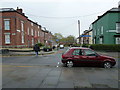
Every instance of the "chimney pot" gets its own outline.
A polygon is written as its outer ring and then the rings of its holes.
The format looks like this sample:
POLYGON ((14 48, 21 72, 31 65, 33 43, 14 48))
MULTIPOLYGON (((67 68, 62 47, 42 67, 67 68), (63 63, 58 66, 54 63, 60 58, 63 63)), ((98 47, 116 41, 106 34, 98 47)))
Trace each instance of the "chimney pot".
POLYGON ((22 9, 19 9, 17 6, 17 12, 22 13, 22 9))

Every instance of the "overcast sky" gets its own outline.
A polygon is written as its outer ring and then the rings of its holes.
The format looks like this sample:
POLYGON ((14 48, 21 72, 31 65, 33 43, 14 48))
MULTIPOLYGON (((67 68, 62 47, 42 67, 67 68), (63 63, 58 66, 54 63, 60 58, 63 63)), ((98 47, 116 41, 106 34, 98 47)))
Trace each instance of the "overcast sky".
POLYGON ((107 11, 114 7, 117 7, 120 0, 0 0, 1 4, 1 8, 12 8, 16 9, 17 7, 22 8, 26 16, 28 16, 29 19, 35 21, 33 22, 37 22, 43 27, 45 27, 54 34, 55 33, 60 33, 64 36, 73 35, 76 37, 78 37, 78 27, 77 22, 79 19, 81 23, 80 27, 81 31, 81 35, 82 34, 84 30, 88 30, 91 23, 97 19, 97 16, 99 16, 106 12, 107 11))

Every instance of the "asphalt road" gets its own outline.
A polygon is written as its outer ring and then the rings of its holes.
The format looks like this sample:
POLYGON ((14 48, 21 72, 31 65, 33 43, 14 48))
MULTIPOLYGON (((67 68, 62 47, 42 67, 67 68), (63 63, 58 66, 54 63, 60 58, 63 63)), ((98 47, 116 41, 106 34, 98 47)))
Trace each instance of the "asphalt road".
MULTIPOLYGON (((22 56, 10 57, 6 57, 2 58, 2 88, 118 88, 118 64, 114 67, 110 69, 106 69, 99 67, 75 67, 71 68, 63 67, 62 63, 61 62, 61 55, 64 50, 59 50, 57 53, 49 55, 37 56, 22 56)), ((116 58, 117 60, 119 59, 117 58, 116 58)))

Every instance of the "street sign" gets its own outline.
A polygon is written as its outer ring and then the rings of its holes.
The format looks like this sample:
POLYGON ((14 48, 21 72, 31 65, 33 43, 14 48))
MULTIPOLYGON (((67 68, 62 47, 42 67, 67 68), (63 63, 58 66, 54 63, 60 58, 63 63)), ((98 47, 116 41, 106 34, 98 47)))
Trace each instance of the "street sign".
POLYGON ((59 39, 56 39, 56 41, 59 41, 59 39))
POLYGON ((91 37, 91 35, 80 35, 80 37, 91 37))

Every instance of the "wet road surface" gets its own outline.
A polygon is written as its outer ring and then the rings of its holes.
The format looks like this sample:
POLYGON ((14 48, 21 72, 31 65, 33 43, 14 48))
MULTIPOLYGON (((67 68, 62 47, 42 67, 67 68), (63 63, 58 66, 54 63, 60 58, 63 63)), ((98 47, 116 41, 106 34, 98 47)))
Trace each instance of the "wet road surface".
MULTIPOLYGON (((99 67, 78 67, 68 68, 63 66, 61 62, 61 55, 64 50, 60 50, 58 53, 50 55, 37 56, 31 56, 13 57, 4 57, 2 60, 2 80, 2 87, 5 88, 118 88, 118 67, 117 69, 118 64, 114 67, 110 69, 106 69, 99 67)), ((118 58, 117 59, 118 61, 118 58)))

